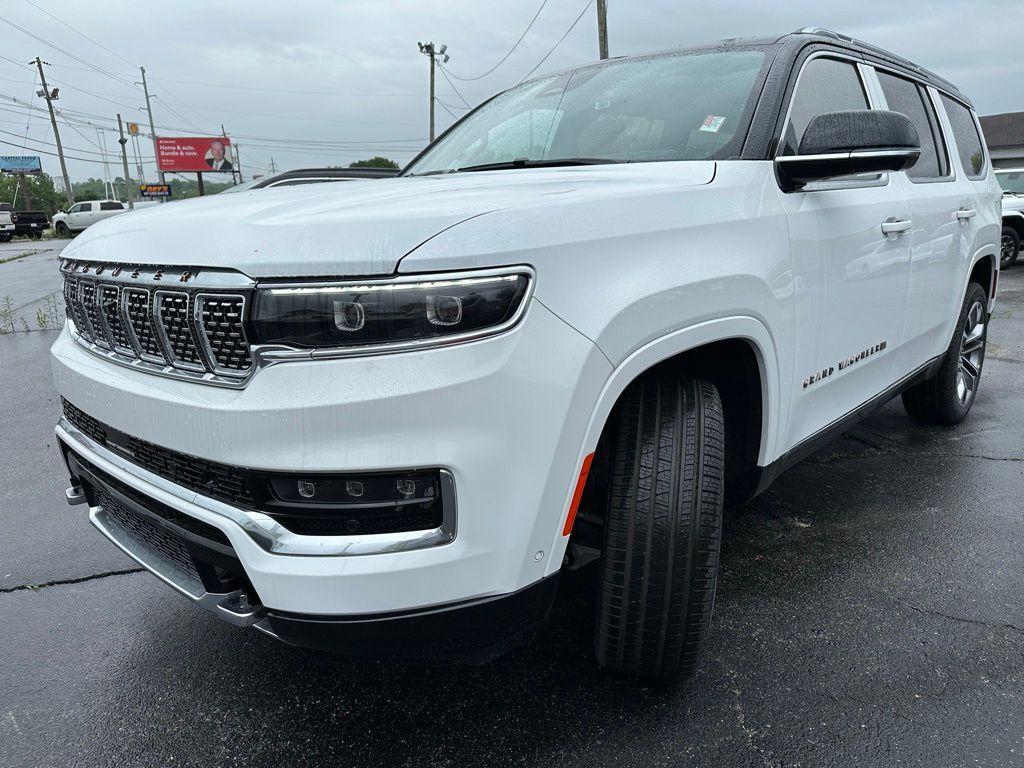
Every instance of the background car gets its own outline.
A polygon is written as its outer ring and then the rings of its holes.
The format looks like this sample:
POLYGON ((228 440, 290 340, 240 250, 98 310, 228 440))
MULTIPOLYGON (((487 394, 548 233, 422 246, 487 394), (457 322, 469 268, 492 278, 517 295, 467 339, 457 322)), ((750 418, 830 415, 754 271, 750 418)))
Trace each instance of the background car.
POLYGON ((1024 236, 1024 168, 1018 169, 997 170, 995 175, 1003 191, 1002 209, 1003 213, 1003 225, 1001 239, 1001 267, 1006 268, 1017 261, 1024 236))
POLYGON ((126 212, 128 209, 125 203, 117 200, 100 200, 74 203, 66 212, 59 212, 53 216, 53 226, 58 236, 67 237, 73 233, 82 231, 99 221, 126 212))

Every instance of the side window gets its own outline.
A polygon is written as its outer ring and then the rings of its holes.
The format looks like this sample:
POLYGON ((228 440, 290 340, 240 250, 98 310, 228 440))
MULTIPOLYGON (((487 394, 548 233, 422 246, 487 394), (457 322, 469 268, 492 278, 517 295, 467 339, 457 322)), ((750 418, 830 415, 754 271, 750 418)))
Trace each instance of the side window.
POLYGON ((906 115, 914 125, 917 131, 921 145, 921 154, 916 164, 906 171, 907 175, 914 179, 933 179, 949 175, 949 167, 944 146, 932 105, 927 93, 922 86, 909 80, 881 71, 876 71, 889 109, 906 115))
POLYGON ((971 112, 967 107, 943 94, 941 98, 947 114, 949 118, 961 163, 968 178, 973 179, 983 178, 985 174, 985 155, 980 136, 971 112))
POLYGON ((820 57, 807 61, 800 74, 784 135, 781 155, 794 155, 798 153, 799 145, 808 124, 817 115, 829 112, 864 109, 869 109, 868 100, 855 65, 849 62, 820 57))
POLYGON ((100 205, 100 211, 120 210, 124 210, 123 204, 119 202, 101 202, 100 205))
POLYGON ((88 204, 84 203, 78 203, 71 207, 68 212, 71 213, 76 213, 83 212, 88 204))

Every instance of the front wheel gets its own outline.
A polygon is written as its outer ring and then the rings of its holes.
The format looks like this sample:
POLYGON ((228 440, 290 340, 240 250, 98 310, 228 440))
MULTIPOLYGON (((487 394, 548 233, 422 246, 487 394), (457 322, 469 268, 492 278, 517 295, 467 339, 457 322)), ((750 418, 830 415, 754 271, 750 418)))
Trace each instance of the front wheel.
POLYGON ((1008 226, 1002 228, 1001 240, 1000 259, 1001 268, 1005 269, 1015 263, 1019 255, 1021 244, 1021 239, 1016 230, 1008 226))
POLYGON ((906 390, 902 396, 904 407, 914 419, 925 423, 951 425, 961 422, 967 415, 977 395, 987 342, 988 296, 984 288, 976 283, 970 283, 968 288, 950 344, 937 371, 929 379, 906 390))
POLYGON ((0 243, 6 243, 11 241, 14 235, 7 233, 2 233, 0 236, 0 243))
POLYGON ((597 658, 603 666, 630 676, 658 682, 673 682, 691 676, 708 634, 718 577, 724 483, 724 419, 718 390, 707 381, 667 372, 652 372, 630 385, 619 408, 605 536, 595 642, 597 658))
POLYGON ((70 230, 64 222, 57 222, 55 225, 55 231, 57 235, 61 238, 70 238, 70 230))

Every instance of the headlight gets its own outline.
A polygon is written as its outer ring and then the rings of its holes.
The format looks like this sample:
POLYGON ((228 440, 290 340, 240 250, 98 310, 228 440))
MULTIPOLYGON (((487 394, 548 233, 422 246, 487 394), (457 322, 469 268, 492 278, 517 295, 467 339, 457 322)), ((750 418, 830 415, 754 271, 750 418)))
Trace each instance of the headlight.
POLYGON ((470 273, 451 275, 404 277, 392 280, 260 286, 252 320, 257 342, 303 348, 332 349, 341 354, 371 352, 382 346, 388 350, 429 346, 473 339, 505 330, 516 323, 524 310, 532 275, 525 271, 470 273))

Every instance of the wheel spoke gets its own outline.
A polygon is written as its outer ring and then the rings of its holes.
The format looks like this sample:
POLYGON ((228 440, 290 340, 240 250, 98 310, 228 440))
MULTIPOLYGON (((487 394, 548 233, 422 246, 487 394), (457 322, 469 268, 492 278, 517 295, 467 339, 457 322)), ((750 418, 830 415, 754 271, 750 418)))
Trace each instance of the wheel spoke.
POLYGON ((968 359, 962 359, 961 371, 966 389, 971 392, 975 390, 977 386, 979 374, 978 368, 968 359))

